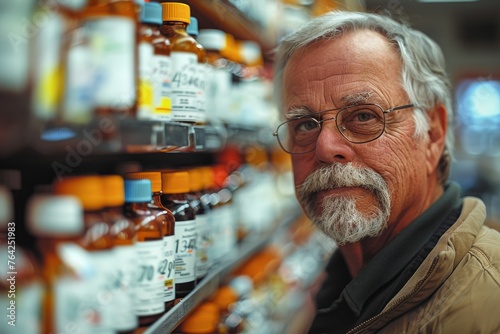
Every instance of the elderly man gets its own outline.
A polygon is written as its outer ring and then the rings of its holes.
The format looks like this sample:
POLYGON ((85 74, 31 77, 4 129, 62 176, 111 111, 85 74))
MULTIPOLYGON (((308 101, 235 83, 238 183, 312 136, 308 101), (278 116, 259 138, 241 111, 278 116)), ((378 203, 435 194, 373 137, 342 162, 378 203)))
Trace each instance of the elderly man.
POLYGON ((358 333, 373 332, 396 333, 500 333, 500 233, 483 226, 486 206, 477 198, 460 198, 458 184, 448 181, 452 133, 447 129, 452 113, 449 86, 441 49, 425 35, 384 16, 364 13, 334 12, 317 18, 282 40, 276 54, 275 90, 285 121, 274 132, 282 148, 291 154, 297 198, 309 218, 339 245, 326 268, 326 278, 316 297, 316 313, 309 333, 358 333))

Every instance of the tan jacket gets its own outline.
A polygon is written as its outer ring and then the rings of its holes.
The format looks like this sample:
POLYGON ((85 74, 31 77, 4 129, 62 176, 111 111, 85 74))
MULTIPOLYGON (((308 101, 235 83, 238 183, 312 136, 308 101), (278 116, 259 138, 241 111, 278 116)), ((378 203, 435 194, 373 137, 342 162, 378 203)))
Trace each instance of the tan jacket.
POLYGON ((437 244, 407 283, 386 306, 382 312, 351 330, 349 333, 451 333, 455 334, 470 333, 500 333, 500 233, 483 225, 486 215, 485 205, 477 198, 465 198, 461 215, 455 224, 442 236, 437 244))

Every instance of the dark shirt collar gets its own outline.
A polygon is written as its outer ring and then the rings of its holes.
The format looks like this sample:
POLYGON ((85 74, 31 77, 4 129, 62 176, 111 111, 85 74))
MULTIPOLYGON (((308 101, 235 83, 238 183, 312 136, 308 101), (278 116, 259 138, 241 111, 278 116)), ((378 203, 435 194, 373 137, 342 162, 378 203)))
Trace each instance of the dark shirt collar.
MULTIPOLYGON (((453 208, 460 204, 460 189, 457 183, 452 182, 448 182, 445 187, 444 194, 421 215, 403 230, 369 262, 364 266, 357 276, 352 279, 343 290, 339 299, 333 303, 335 304, 344 300, 356 316, 360 315, 367 300, 376 292, 389 282, 394 280, 404 269, 419 252, 422 247, 430 240, 436 230, 439 226, 447 217, 453 208)), ((334 267, 334 263, 330 264, 334 267)))

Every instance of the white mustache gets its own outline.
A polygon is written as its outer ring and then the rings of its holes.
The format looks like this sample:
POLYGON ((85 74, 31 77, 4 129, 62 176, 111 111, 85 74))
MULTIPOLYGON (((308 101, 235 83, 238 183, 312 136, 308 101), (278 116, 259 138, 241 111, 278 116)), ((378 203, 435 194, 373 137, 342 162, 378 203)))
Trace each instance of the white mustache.
POLYGON ((318 192, 343 187, 361 187, 376 193, 382 189, 387 187, 384 179, 377 173, 371 169, 368 168, 354 167, 351 162, 346 164, 338 163, 333 164, 317 169, 310 174, 301 185, 297 186, 297 194, 300 199, 306 199, 318 192))

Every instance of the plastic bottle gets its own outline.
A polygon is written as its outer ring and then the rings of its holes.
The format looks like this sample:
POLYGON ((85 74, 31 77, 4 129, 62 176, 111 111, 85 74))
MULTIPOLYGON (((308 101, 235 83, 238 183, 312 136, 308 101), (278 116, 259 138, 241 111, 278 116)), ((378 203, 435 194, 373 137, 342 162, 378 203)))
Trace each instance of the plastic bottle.
POLYGON ((119 292, 115 297, 114 302, 114 315, 113 328, 120 333, 129 333, 138 327, 138 321, 135 310, 136 298, 136 284, 139 262, 137 251, 135 244, 136 240, 136 228, 134 223, 123 215, 122 210, 125 201, 124 186, 124 181, 122 177, 118 175, 107 175, 101 177, 103 191, 104 217, 110 224, 110 235, 112 239, 114 258, 117 263, 118 271, 115 283, 118 287, 119 292))
POLYGON ((159 29, 162 22, 162 6, 158 3, 148 2, 143 5, 141 16, 141 23, 139 31, 140 38, 139 47, 139 69, 140 81, 138 113, 138 118, 147 119, 162 120, 167 121, 171 119, 171 78, 172 68, 170 56, 170 44, 168 39, 160 33, 159 29))
POLYGON ((165 308, 167 311, 174 306, 175 298, 175 218, 172 212, 161 203, 162 185, 161 172, 137 172, 127 174, 125 178, 132 179, 146 179, 151 181, 152 187, 152 199, 148 206, 153 213, 161 223, 163 236, 163 253, 161 263, 158 270, 162 273, 164 281, 164 296, 165 308))
POLYGON ((26 214, 29 231, 37 238, 37 244, 42 260, 42 274, 46 291, 43 298, 42 316, 43 322, 43 333, 63 333, 78 330, 86 333, 109 332, 105 326, 100 302, 95 283, 95 279, 99 269, 95 267, 89 253, 80 246, 80 241, 85 230, 82 205, 76 197, 70 196, 33 195, 27 204, 26 214))
POLYGON ((33 17, 35 0, 27 1, 2 1, 0 13, 0 55, 0 101, 2 101, 2 112, 0 112, 0 155, 4 156, 14 152, 26 145, 28 138, 27 134, 31 118, 30 107, 31 94, 30 83, 30 51, 31 45, 30 40, 37 30, 28 20, 33 17), (25 23, 27 17, 29 24, 25 23))
POLYGON ((97 271, 94 284, 96 289, 94 294, 101 303, 103 323, 107 331, 114 332, 115 310, 116 298, 122 298, 119 294, 123 293, 115 283, 116 279, 119 274, 119 270, 114 251, 110 230, 111 223, 105 219, 103 211, 104 205, 104 200, 102 184, 99 176, 75 176, 62 179, 54 183, 54 193, 57 195, 69 195, 77 197, 81 202, 84 212, 84 233, 78 242, 81 247, 87 251, 94 267, 97 271))
POLYGON ((33 253, 21 245, 16 242, 19 240, 19 231, 16 230, 16 224, 14 220, 14 205, 11 192, 6 187, 0 186, 0 233, 2 236, 0 239, 0 260, 4 269, 0 272, 0 309, 2 309, 5 315, 3 320, 0 324, 0 332, 5 334, 24 333, 31 333, 35 334, 42 333, 42 324, 40 315, 42 308, 42 297, 43 291, 41 278, 39 272, 39 267, 35 260, 33 253))
POLYGON ((210 209, 207 198, 202 196, 203 185, 202 172, 199 168, 193 168, 188 170, 189 176, 189 186, 190 190, 187 196, 188 201, 195 211, 196 221, 197 240, 196 245, 196 277, 198 282, 204 278, 208 271, 210 262, 209 259, 210 236, 209 213, 210 209))
POLYGON ((194 289, 196 282, 196 243, 197 238, 195 212, 187 200, 187 194, 189 191, 189 174, 185 171, 170 171, 166 172, 162 172, 162 188, 161 203, 173 213, 175 218, 175 225, 176 247, 175 252, 176 256, 175 261, 175 288, 176 298, 180 298, 185 297, 188 293, 194 289))
POLYGON ((137 69, 137 49, 136 45, 137 29, 137 8, 133 0, 89 0, 83 16, 85 29, 90 41, 93 71, 95 83, 94 98, 94 108, 96 115, 106 116, 118 114, 122 116, 135 114, 137 95, 137 69))
POLYGON ((137 303, 136 308, 136 312, 139 317, 139 323, 141 326, 150 324, 158 319, 165 310, 164 297, 164 278, 159 271, 159 267, 162 260, 163 248, 163 242, 162 223, 154 215, 148 206, 151 201, 151 180, 125 180, 125 199, 124 212, 125 216, 132 220, 136 226, 137 236, 136 246, 139 257, 139 270, 137 284, 136 297, 137 303))
POLYGON ((162 7, 163 23, 160 29, 161 33, 169 39, 171 46, 171 56, 173 72, 172 75, 172 120, 181 122, 196 123, 204 123, 206 116, 200 112, 197 106, 196 95, 201 84, 197 75, 197 64, 204 61, 204 57, 198 48, 196 40, 186 33, 187 26, 190 22, 190 8, 187 4, 172 2, 163 2, 162 7))

